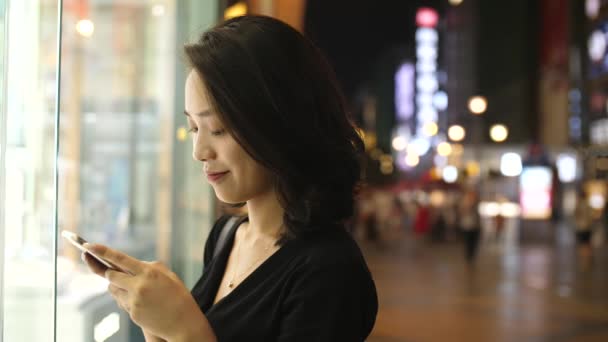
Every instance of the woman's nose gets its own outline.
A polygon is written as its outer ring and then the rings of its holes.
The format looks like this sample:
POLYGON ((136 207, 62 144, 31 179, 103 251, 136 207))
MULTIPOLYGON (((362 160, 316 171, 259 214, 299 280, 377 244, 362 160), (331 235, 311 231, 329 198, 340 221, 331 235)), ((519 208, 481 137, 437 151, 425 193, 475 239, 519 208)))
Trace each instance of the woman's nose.
POLYGON ((199 161, 206 161, 211 159, 215 159, 216 155, 213 149, 209 145, 204 143, 199 139, 195 139, 193 149, 193 159, 199 161))

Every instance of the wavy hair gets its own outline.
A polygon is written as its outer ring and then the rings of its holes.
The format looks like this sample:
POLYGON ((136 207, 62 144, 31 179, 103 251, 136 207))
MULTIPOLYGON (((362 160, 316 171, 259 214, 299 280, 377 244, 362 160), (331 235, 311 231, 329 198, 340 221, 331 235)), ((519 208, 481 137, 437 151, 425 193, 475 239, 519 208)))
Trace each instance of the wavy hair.
POLYGON ((271 17, 248 15, 227 20, 204 32, 197 42, 183 47, 190 66, 202 76, 211 105, 228 131, 252 158, 268 169, 274 176, 274 185, 284 212, 284 223, 286 230, 279 243, 330 226, 341 225, 353 215, 353 199, 358 187, 361 171, 361 159, 364 145, 348 115, 343 95, 339 88, 332 68, 317 48, 303 35, 285 23, 271 17))

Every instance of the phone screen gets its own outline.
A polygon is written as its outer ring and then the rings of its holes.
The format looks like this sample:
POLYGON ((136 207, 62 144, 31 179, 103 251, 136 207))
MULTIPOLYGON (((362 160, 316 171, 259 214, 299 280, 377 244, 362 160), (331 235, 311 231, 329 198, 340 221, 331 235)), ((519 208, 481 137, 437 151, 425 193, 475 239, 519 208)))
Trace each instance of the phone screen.
POLYGON ((126 272, 101 257, 90 251, 83 245, 88 242, 88 241, 78 235, 74 233, 69 231, 63 230, 61 234, 64 238, 73 245, 78 248, 82 251, 87 253, 90 255, 103 265, 108 268, 114 270, 127 273, 126 272))

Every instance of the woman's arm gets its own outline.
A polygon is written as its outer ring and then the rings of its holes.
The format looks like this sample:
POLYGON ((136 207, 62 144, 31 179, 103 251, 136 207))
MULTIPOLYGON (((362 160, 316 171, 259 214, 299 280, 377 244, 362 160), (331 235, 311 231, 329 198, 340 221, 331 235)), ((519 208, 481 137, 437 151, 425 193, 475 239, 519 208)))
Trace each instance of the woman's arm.
POLYGON ((209 322, 202 312, 197 308, 192 310, 188 316, 187 314, 182 321, 181 335, 172 338, 167 342, 217 342, 217 339, 209 322))

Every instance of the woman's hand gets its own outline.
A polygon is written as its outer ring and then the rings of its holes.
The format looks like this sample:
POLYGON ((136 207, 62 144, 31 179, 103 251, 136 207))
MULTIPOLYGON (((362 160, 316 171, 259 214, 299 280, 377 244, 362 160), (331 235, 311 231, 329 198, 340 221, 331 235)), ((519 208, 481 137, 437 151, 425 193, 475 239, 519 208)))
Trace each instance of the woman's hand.
POLYGON ((132 320, 148 333, 168 341, 174 341, 205 340, 214 341, 215 337, 208 322, 189 291, 177 276, 160 262, 144 262, 102 245, 90 244, 86 247, 97 255, 126 271, 130 274, 107 269, 87 254, 85 260, 90 269, 96 274, 106 278, 110 282, 108 289, 121 308, 128 312, 132 320))

